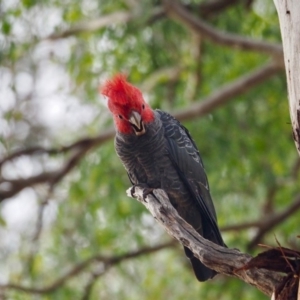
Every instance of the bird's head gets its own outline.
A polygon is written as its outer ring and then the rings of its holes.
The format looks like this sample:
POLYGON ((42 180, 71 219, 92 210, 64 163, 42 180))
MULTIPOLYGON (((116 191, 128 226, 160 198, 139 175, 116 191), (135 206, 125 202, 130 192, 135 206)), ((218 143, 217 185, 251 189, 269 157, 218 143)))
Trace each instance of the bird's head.
POLYGON ((150 107, 144 100, 142 94, 139 89, 135 87, 126 81, 126 77, 121 74, 117 74, 111 79, 106 81, 100 90, 101 94, 102 94, 108 97, 108 107, 113 115, 116 127, 118 131, 122 133, 127 134, 143 135, 146 131, 145 124, 152 122, 154 119, 154 112, 150 107))

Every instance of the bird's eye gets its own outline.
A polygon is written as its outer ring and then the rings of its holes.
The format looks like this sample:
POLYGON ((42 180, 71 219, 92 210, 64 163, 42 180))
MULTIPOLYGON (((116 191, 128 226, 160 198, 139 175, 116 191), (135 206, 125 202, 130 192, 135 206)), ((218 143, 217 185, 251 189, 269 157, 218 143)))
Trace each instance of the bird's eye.
POLYGON ((118 117, 121 119, 123 119, 123 116, 119 114, 118 117))
POLYGON ((143 111, 145 109, 145 105, 143 103, 142 107, 143 111))

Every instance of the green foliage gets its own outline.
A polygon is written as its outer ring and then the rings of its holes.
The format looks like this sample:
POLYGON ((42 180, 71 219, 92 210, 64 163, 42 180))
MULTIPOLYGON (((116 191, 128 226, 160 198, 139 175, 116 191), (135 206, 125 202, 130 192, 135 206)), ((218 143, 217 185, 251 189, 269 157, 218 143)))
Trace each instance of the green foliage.
MULTIPOLYGON (((153 107, 168 110, 177 110, 189 107, 190 103, 199 101, 240 76, 264 64, 269 58, 266 54, 237 50, 215 44, 204 39, 199 39, 180 23, 165 16, 155 21, 150 21, 154 10, 161 4, 156 1, 137 1, 138 8, 129 6, 132 1, 37 1, 23 0, 1 12, 0 72, 11 78, 8 88, 14 100, 0 115, 9 133, 0 138, 1 155, 25 145, 39 145, 53 147, 74 142, 80 137, 100 134, 112 124, 106 108, 99 100, 98 84, 115 72, 125 72, 134 84, 142 86, 146 82, 154 82, 145 93, 153 107), (35 98, 35 89, 24 95, 18 91, 18 73, 27 72, 36 84, 50 63, 62 70, 69 79, 54 91, 48 92, 59 96, 66 109, 63 125, 57 125, 55 119, 48 126, 38 112, 51 98, 35 98), (117 11, 128 11, 135 14, 129 22, 109 25, 92 32, 85 32, 57 41, 45 41, 45 24, 52 24, 52 32, 61 32, 65 29, 117 11), (70 125, 66 125, 68 117, 73 111, 66 99, 67 95, 76 99, 79 111, 70 125), (52 50, 42 55, 42 47, 47 44, 52 50), (16 23, 25 28, 26 33, 16 33, 18 29, 16 23), (60 22, 52 22, 50 16, 52 11, 60 22), (93 112, 86 116, 83 111, 86 107, 93 112), (171 77, 165 70, 175 68, 171 77), (28 134, 23 133, 28 125, 28 134), (196 57, 197 49, 201 54, 196 57), (195 85, 190 83, 196 78, 195 85)), ((143 206, 124 195, 130 183, 110 141, 89 152, 78 165, 55 189, 48 202, 45 214, 53 215, 48 224, 44 226, 38 242, 31 239, 34 224, 26 230, 30 233, 20 235, 17 250, 0 250, 0 260, 5 269, 7 281, 36 288, 49 286, 79 263, 95 255, 114 256, 167 241, 168 237, 158 226, 143 206)), ((220 226, 224 226, 259 220, 268 213, 284 210, 298 193, 297 176, 291 173, 298 156, 291 135, 291 129, 284 76, 281 74, 256 87, 202 118, 185 122, 200 150, 207 172, 220 226), (273 187, 277 192, 270 202, 271 210, 265 211, 268 194, 273 187)), ((260 292, 236 279, 219 276, 211 282, 198 284, 179 246, 128 260, 114 266, 97 278, 88 299, 215 299, 230 300, 239 295, 240 299, 267 299, 260 292)), ((258 39, 280 43, 280 34, 276 15, 271 2, 265 4, 268 10, 261 10, 261 1, 255 1, 249 9, 241 2, 208 19, 209 23, 218 29, 258 39)), ((52 293, 33 296, 29 293, 7 289, 6 296, 11 299, 82 299, 92 276, 104 266, 96 261, 52 293)), ((287 220, 271 230, 262 242, 275 246, 274 233, 283 245, 294 244, 298 233, 297 217, 293 215, 287 220)), ((224 234, 228 246, 246 251, 255 233, 255 228, 240 231, 229 231, 224 234)), ((38 159, 40 170, 53 167, 45 163, 49 156, 38 159)), ((66 158, 52 155, 53 164, 61 166, 66 158)), ((41 87, 47 90, 57 76, 54 72, 49 83, 41 87)), ((43 195, 37 187, 35 191, 38 201, 43 202, 43 195)), ((7 225, 5 218, 0 216, 0 223, 4 232, 7 225)), ((206 1, 186 1, 195 6, 206 1)), ((252 253, 262 250, 256 247, 252 253)))

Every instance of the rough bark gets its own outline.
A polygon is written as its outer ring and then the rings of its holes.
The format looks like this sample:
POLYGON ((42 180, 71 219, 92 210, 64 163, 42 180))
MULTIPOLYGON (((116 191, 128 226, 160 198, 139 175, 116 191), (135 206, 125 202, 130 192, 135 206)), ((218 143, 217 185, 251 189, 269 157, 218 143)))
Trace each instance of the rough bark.
MULTIPOLYGON (((243 253, 236 249, 225 248, 215 244, 205 239, 201 236, 187 223, 179 216, 177 212, 170 203, 168 197, 164 191, 160 189, 153 190, 153 193, 144 197, 144 189, 135 186, 134 193, 134 197, 143 204, 144 204, 153 216, 168 233, 183 245, 189 248, 194 254, 198 258, 207 266, 222 274, 237 277, 245 282, 254 286, 270 297, 276 286, 280 281, 281 277, 277 273, 261 269, 244 270, 240 269, 252 258, 250 255, 243 253)), ((131 188, 127 192, 128 196, 132 197, 131 188)))
POLYGON ((277 10, 279 19, 282 38, 287 81, 289 100, 289 105, 294 138, 299 155, 300 153, 300 0, 274 0, 275 5, 277 10))

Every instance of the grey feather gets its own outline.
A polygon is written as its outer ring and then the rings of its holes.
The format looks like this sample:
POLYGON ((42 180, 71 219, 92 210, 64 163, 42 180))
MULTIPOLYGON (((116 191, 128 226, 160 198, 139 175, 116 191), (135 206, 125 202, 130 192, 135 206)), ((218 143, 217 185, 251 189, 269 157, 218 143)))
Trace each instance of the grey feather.
MULTIPOLYGON (((157 109, 155 112, 155 120, 149 124, 145 124, 146 133, 140 136, 117 133, 115 141, 115 146, 117 153, 124 165, 132 184, 146 184, 151 188, 161 188, 166 191, 171 202, 178 212, 180 216, 196 229, 201 235, 215 243, 225 246, 217 225, 217 219, 215 209, 210 195, 208 182, 201 157, 197 148, 186 128, 170 115, 157 109)), ((214 276, 216 272, 206 267, 185 247, 185 252, 192 264, 198 280, 204 281, 214 276)))

